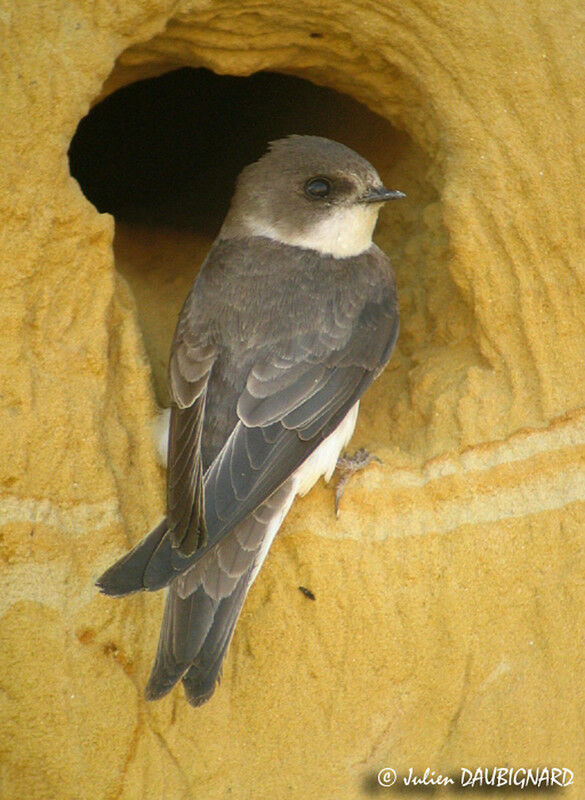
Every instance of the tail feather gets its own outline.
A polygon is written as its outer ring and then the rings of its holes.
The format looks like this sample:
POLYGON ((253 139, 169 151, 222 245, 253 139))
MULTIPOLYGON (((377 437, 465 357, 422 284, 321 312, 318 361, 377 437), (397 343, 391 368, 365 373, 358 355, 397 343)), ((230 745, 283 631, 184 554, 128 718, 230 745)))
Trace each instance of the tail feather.
POLYGON ((155 663, 145 690, 146 699, 151 700, 158 699, 167 694, 186 672, 202 645, 206 635, 213 622, 214 606, 213 601, 200 588, 185 600, 180 597, 172 585, 167 595, 155 663))
POLYGON ((200 705, 210 698, 220 677, 222 663, 230 642, 247 593, 295 494, 295 482, 287 482, 263 504, 218 542, 208 544, 187 558, 183 557, 172 546, 165 519, 138 545, 103 574, 97 583, 102 592, 113 595, 126 594, 144 589, 151 590, 169 586, 155 663, 145 691, 146 698, 152 700, 164 697, 182 678, 187 699, 194 706, 200 705))
POLYGON ((195 663, 182 678, 183 685, 186 698, 191 705, 196 707, 202 705, 210 699, 220 681, 224 657, 230 644, 235 627, 235 622, 229 636, 226 638, 223 646, 213 662, 207 665, 201 664, 198 658, 195 663))
POLYGON ((187 698, 192 705, 200 705, 210 698, 218 681, 223 659, 228 647, 250 583, 250 577, 247 573, 241 578, 232 594, 219 600, 212 600, 201 585, 194 593, 183 599, 172 585, 168 593, 156 660, 146 687, 145 694, 147 700, 159 699, 169 692, 182 677, 187 698))
POLYGON ((194 706, 202 705, 211 697, 221 677, 221 672, 224 658, 230 643, 246 596, 249 583, 248 577, 242 591, 236 591, 232 596, 223 599, 203 647, 182 679, 186 697, 189 703, 194 706))

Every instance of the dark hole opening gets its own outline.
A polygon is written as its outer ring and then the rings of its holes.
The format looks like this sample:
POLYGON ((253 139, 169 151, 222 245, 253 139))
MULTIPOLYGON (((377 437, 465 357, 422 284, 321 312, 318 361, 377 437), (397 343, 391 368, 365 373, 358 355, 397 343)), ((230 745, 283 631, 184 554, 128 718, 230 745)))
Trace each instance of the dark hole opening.
POLYGON ((428 165, 422 153, 405 134, 352 98, 297 77, 273 73, 258 73, 249 77, 220 76, 202 68, 183 68, 120 88, 94 107, 79 124, 69 149, 70 169, 85 194, 100 212, 108 212, 116 218, 114 248, 117 268, 132 289, 159 402, 166 405, 166 365, 177 314, 229 206, 235 180, 242 168, 262 155, 269 141, 292 133, 322 135, 343 142, 371 160, 388 186, 408 192, 409 204, 393 207, 384 231, 385 242, 400 248, 406 239, 403 226, 418 224, 412 212, 418 198, 428 193, 425 176, 428 165))
POLYGON ((298 78, 274 73, 258 73, 249 77, 219 76, 206 69, 183 68, 158 77, 140 81, 118 90, 94 107, 80 123, 71 143, 69 154, 71 173, 78 181, 87 197, 100 212, 110 212, 118 221, 188 228, 214 237, 227 210, 236 177, 243 167, 262 155, 268 141, 293 133, 322 135, 341 140, 374 160, 382 140, 396 133, 388 123, 348 97, 298 78))

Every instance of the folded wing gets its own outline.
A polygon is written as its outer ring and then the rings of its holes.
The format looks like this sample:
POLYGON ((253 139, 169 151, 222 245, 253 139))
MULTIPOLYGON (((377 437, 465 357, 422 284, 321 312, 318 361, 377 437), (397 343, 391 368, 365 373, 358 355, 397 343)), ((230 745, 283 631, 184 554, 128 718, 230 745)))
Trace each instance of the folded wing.
POLYGON ((312 332, 299 332, 295 337, 275 342, 253 365, 237 404, 238 422, 202 479, 200 446, 206 386, 217 354, 208 341, 192 341, 178 330, 169 373, 175 406, 172 411, 168 471, 168 535, 157 534, 158 544, 148 537, 100 578, 98 584, 104 593, 117 594, 161 588, 190 568, 247 516, 269 498, 337 426, 387 362, 398 334, 398 320, 393 283, 380 296, 367 302, 357 312, 331 315, 331 323, 312 332))

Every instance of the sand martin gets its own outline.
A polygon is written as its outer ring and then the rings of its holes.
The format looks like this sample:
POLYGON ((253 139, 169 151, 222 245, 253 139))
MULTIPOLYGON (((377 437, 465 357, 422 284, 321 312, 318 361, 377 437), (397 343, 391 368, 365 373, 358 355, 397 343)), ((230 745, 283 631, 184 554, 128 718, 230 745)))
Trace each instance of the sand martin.
POLYGON ((197 706, 212 697, 243 602, 296 495, 306 493, 322 475, 328 480, 355 427, 360 397, 389 361, 399 329, 395 282, 389 259, 371 240, 381 205, 403 193, 386 189, 373 165, 346 146, 321 137, 294 135, 271 143, 268 152, 241 172, 226 219, 181 310, 171 350, 169 368, 171 410, 168 444, 167 513, 158 526, 99 578, 97 584, 104 594, 119 595, 168 587, 158 651, 146 691, 148 700, 163 697, 181 679, 189 702, 197 706))

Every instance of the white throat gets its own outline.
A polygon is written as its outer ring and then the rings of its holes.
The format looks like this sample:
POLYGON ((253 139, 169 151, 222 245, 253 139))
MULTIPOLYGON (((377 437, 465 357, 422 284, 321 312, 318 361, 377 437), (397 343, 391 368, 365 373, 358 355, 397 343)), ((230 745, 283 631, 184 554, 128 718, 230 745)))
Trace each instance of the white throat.
POLYGON ((357 204, 347 207, 337 208, 331 216, 318 222, 312 228, 301 233, 284 232, 255 218, 247 217, 243 224, 251 235, 266 237, 292 246, 315 250, 325 255, 331 255, 337 258, 345 258, 361 254, 371 246, 373 233, 380 206, 372 204, 357 204))

